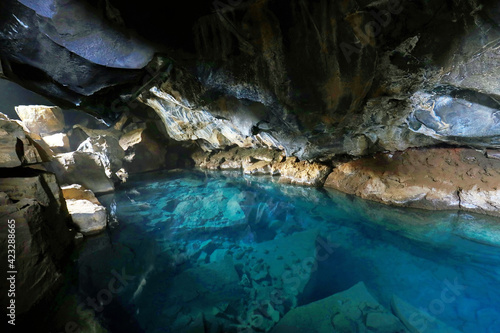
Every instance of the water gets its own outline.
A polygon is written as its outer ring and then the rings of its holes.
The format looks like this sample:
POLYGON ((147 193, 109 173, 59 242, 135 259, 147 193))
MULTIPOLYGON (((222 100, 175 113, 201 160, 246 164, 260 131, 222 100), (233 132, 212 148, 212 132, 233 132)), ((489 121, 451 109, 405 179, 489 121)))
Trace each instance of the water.
POLYGON ((450 327, 462 332, 500 332, 500 221, 483 216, 452 212, 432 212, 387 207, 323 189, 277 184, 272 177, 254 177, 228 172, 171 171, 144 175, 128 182, 114 194, 100 198, 116 211, 107 233, 88 240, 77 254, 78 273, 73 282, 78 301, 85 303, 87 297, 100 299, 101 307, 95 313, 96 318, 112 332, 188 332, 188 326, 195 332, 268 332, 290 309, 316 301, 350 288, 361 281, 381 304, 390 310, 391 297, 395 295, 428 313, 450 327), (117 274, 127 277, 123 283, 115 279, 117 274))

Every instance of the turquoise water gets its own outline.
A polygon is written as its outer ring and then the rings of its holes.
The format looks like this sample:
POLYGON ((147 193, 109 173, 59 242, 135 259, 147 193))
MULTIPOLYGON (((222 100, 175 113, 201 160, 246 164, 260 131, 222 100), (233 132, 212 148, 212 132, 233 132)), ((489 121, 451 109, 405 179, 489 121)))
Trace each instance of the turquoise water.
MULTIPOLYGON (((391 208, 328 190, 279 184, 271 177, 242 176, 240 172, 173 171, 144 175, 128 182, 114 194, 100 198, 114 214, 108 232, 85 242, 77 257, 78 275, 75 279, 79 300, 101 295, 101 306, 95 317, 113 332, 210 332, 269 332, 279 319, 293 308, 319 300, 347 289, 362 281, 374 297, 387 309, 391 308, 391 297, 395 295, 449 326, 461 332, 500 332, 500 221, 483 216, 453 212, 434 212, 391 208), (114 293, 109 293, 110 283, 117 273, 127 276, 122 288, 114 293)), ((416 325, 425 325, 425 316, 416 325)))

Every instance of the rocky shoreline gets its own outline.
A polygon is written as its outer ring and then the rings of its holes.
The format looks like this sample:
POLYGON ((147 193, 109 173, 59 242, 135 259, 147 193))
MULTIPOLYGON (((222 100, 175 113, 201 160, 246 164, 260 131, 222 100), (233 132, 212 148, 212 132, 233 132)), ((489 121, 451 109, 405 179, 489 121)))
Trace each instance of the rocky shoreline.
POLYGON ((494 216, 500 216, 500 161, 497 151, 489 150, 485 152, 467 148, 431 148, 409 149, 401 152, 381 153, 344 162, 334 161, 323 163, 300 161, 295 157, 286 157, 278 151, 267 149, 251 149, 233 148, 226 151, 214 153, 196 153, 193 158, 197 166, 203 169, 219 170, 237 169, 246 174, 279 176, 279 182, 330 188, 366 199, 394 206, 436 210, 460 210, 494 216))
POLYGON ((26 312, 54 290, 59 283, 66 256, 74 244, 85 236, 101 232, 107 225, 108 213, 95 194, 110 193, 131 174, 184 166, 213 170, 239 170, 242 174, 274 176, 280 183, 329 188, 370 200, 394 206, 438 210, 458 210, 500 217, 500 152, 492 150, 481 151, 468 148, 421 148, 395 152, 378 153, 372 156, 335 158, 320 162, 301 160, 276 149, 232 147, 217 151, 207 151, 191 147, 181 152, 171 149, 154 134, 154 121, 146 121, 124 114, 114 125, 107 128, 93 128, 80 125, 68 126, 60 109, 56 107, 25 106, 17 109, 22 121, 12 120, 0 114, 0 197, 1 203, 0 214, 15 218, 19 225, 19 242, 32 245, 19 250, 19 263, 25 276, 20 278, 22 286, 28 290, 37 286, 30 299, 20 300, 20 312, 26 312), (45 257, 43 264, 33 264, 31 257, 45 257), (44 278, 33 282, 32 276, 43 274, 44 278))

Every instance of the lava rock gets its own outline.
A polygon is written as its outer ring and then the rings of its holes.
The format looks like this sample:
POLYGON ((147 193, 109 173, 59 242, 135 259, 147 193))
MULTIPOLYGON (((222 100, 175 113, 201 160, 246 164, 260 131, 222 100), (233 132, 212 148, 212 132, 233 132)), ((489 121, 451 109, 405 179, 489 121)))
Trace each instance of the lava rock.
POLYGON ((61 183, 66 184, 80 184, 96 193, 104 193, 114 191, 114 186, 112 181, 107 177, 104 165, 102 164, 100 156, 97 154, 78 151, 56 155, 55 160, 51 165, 52 170, 56 173, 61 183))
POLYGON ((164 166, 165 162, 166 149, 162 144, 158 142, 143 128, 139 128, 130 132, 126 133, 120 138, 119 143, 126 154, 124 161, 124 166, 129 173, 135 173, 151 171, 160 169, 164 166))
POLYGON ((26 133, 23 129, 23 127, 15 121, 11 120, 6 116, 0 113, 0 167, 5 168, 17 167, 23 165, 39 163, 45 160, 41 157, 47 154, 40 154, 40 153, 35 144, 26 133))
POLYGON ((55 106, 31 105, 20 105, 15 108, 16 112, 25 125, 29 130, 29 131, 39 135, 60 132, 65 128, 65 122, 63 112, 59 107, 55 106))

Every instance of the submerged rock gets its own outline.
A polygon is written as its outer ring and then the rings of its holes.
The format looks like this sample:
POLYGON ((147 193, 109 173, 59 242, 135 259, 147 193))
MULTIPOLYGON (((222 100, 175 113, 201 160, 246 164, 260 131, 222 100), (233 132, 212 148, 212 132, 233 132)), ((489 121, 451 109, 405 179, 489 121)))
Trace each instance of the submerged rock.
POLYGON ((363 282, 359 283, 347 290, 315 302, 299 307, 288 312, 284 317, 271 332, 276 333, 313 332, 317 333, 338 332, 379 332, 383 333, 408 332, 400 321, 379 303, 370 293, 363 282))
POLYGON ((395 314, 404 324, 411 333, 422 333, 426 332, 431 333, 439 333, 443 332, 452 333, 459 333, 459 331, 451 327, 450 327, 428 313, 418 309, 394 295, 391 302, 391 306, 395 314))

